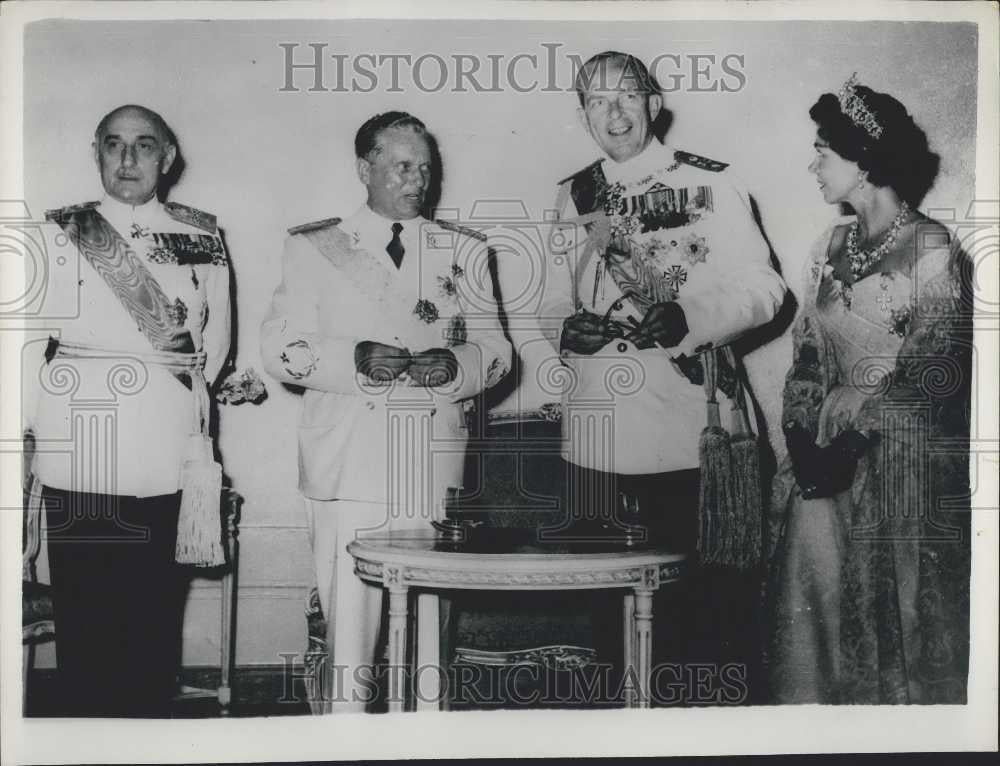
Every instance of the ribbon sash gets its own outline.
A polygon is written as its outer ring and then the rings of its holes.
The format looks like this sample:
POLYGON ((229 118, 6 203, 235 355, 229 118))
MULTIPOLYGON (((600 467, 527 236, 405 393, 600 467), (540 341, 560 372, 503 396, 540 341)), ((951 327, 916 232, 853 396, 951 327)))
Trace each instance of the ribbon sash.
POLYGON ((395 317, 400 321, 414 321, 414 313, 415 298, 413 294, 404 290, 394 275, 367 250, 351 247, 350 236, 335 226, 327 226, 303 234, 314 247, 338 272, 351 281, 358 290, 382 309, 383 317, 395 317))
POLYGON ((627 296, 640 315, 644 315, 654 303, 667 301, 674 297, 663 292, 662 284, 650 266, 631 252, 631 246, 621 238, 613 238, 610 228, 610 221, 604 209, 608 184, 601 165, 596 165, 587 173, 580 174, 573 178, 569 185, 570 193, 579 216, 575 222, 583 224, 590 240, 578 267, 578 274, 583 273, 592 254, 596 251, 603 262, 603 272, 600 266, 595 279, 593 302, 596 306, 596 296, 601 275, 604 271, 611 277, 622 294, 627 296))
POLYGON ((157 281, 128 243, 96 209, 88 208, 55 218, 58 224, 115 295, 130 317, 155 350, 182 353, 195 353, 195 347, 190 333, 172 314, 170 301, 157 281))
MULTIPOLYGON (((583 272, 595 250, 602 261, 594 284, 595 300, 601 273, 607 272, 620 291, 638 311, 641 319, 654 303, 672 300, 675 296, 667 294, 662 283, 648 264, 634 254, 628 244, 612 237, 609 218, 604 208, 608 184, 601 165, 596 165, 586 173, 577 174, 567 185, 578 214, 577 218, 564 222, 582 224, 588 233, 588 241, 576 274, 572 274, 575 306, 579 303, 575 293, 577 276, 583 272), (617 245, 615 250, 609 249, 612 244, 617 245)), ((731 398, 735 397, 742 384, 735 359, 711 349, 692 357, 670 357, 679 372, 695 385, 704 385, 705 371, 700 359, 704 354, 713 354, 717 372, 717 388, 731 398)))
MULTIPOLYGON (((174 376, 191 389, 194 397, 192 428, 180 474, 181 502, 179 513, 175 557, 178 563, 200 566, 217 566, 225 563, 225 553, 222 547, 219 523, 221 495, 221 467, 214 459, 211 439, 208 433, 210 399, 203 370, 204 354, 195 354, 193 339, 189 332, 170 310, 170 302, 160 285, 122 236, 92 207, 56 217, 59 225, 115 295, 139 329, 156 351, 190 355, 190 358, 165 359, 165 365, 174 376)), ((65 347, 62 352, 68 356, 89 356, 102 350, 78 345, 65 347)))

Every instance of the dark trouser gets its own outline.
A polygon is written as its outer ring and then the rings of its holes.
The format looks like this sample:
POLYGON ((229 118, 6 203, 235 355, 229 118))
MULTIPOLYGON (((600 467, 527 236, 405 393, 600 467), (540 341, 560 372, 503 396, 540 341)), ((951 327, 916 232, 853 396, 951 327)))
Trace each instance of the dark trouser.
MULTIPOLYGON (((759 680, 759 572, 741 572, 731 568, 699 566, 696 554, 700 473, 697 469, 646 475, 607 474, 570 465, 570 506, 584 509, 570 512, 571 518, 595 517, 605 529, 617 530, 623 518, 647 528, 649 543, 691 555, 689 573, 681 582, 661 587, 654 598, 654 664, 676 665, 659 673, 660 690, 653 689, 653 705, 716 704, 739 704, 751 700, 751 685, 759 680), (621 511, 628 506, 638 507, 638 514, 621 511)), ((593 619, 595 647, 602 661, 620 665, 622 648, 621 591, 597 592, 593 619)))
POLYGON ((174 560, 180 493, 142 498, 71 492, 45 487, 43 491, 47 522, 48 553, 55 612, 58 673, 62 695, 61 713, 84 716, 168 715, 180 657, 183 581, 174 560))

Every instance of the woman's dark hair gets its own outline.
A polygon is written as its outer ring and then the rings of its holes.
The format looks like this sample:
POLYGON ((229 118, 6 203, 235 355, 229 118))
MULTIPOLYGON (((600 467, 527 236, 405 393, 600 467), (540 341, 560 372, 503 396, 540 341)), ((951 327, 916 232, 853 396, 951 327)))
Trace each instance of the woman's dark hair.
POLYGON ((856 162, 861 170, 866 171, 868 180, 875 186, 890 186, 901 199, 915 207, 919 204, 933 184, 939 169, 939 155, 929 150, 926 135, 899 101, 885 93, 879 93, 859 84, 855 89, 855 95, 861 98, 882 130, 879 138, 874 138, 842 111, 838 97, 831 93, 823 94, 808 112, 817 125, 819 137, 825 140, 833 151, 845 159, 856 162))

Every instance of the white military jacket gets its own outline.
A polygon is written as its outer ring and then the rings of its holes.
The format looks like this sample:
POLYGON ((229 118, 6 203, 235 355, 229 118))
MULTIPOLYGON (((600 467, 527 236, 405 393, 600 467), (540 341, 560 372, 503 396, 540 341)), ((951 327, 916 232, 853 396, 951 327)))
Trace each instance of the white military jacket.
POLYGON ((467 229, 420 218, 401 221, 404 256, 398 270, 385 249, 392 237, 391 222, 364 206, 347 220, 331 219, 293 228, 283 250, 282 279, 261 330, 261 350, 264 368, 279 380, 305 387, 299 426, 300 490, 310 499, 340 499, 392 503, 396 511, 439 515, 448 487, 460 487, 467 433, 462 402, 499 381, 509 369, 512 350, 501 329, 490 280, 480 278, 486 271, 486 239, 467 229), (355 346, 366 339, 416 351, 448 346, 458 361, 457 379, 434 390, 416 386, 405 376, 389 384, 376 384, 355 371, 355 346))
MULTIPOLYGON (((168 494, 177 492, 187 436, 193 431, 193 393, 164 367, 142 362, 138 357, 154 350, 109 286, 54 223, 44 225, 49 279, 40 314, 48 319, 44 326, 60 341, 110 350, 106 358, 80 359, 57 356, 46 364, 40 342, 25 353, 26 388, 32 400, 27 426, 33 430, 37 442, 34 471, 44 484, 63 490, 137 496, 168 494)), ((230 349, 230 267, 214 216, 174 203, 161 204, 156 198, 136 208, 106 196, 98 203, 91 203, 129 245, 162 288, 190 334, 196 350, 206 352, 205 376, 210 385, 221 371, 230 349), (176 234, 211 245, 211 262, 177 264, 168 238, 176 234)))
MULTIPOLYGON (((589 207, 584 190, 593 187, 592 178, 603 176, 625 212, 613 220, 614 231, 626 240, 630 251, 657 280, 658 300, 675 300, 684 311, 689 331, 676 348, 640 350, 626 341, 614 341, 592 357, 565 352, 563 362, 573 373, 563 389, 564 429, 571 461, 586 467, 627 474, 654 473, 698 467, 698 437, 706 422, 705 391, 682 374, 671 358, 730 343, 745 332, 772 319, 782 303, 786 285, 770 264, 769 249, 753 219, 747 194, 721 163, 681 152, 654 140, 641 155, 621 163, 603 159, 561 183, 559 221, 550 238, 551 251, 547 256, 540 325, 558 353, 562 320, 580 308, 627 323, 629 317, 641 322, 643 316, 628 299, 616 306, 623 293, 606 271, 600 252, 586 253, 587 235, 582 226, 564 223, 581 214, 574 203, 589 207)), ((729 402, 720 394, 723 419, 727 417, 729 402)))

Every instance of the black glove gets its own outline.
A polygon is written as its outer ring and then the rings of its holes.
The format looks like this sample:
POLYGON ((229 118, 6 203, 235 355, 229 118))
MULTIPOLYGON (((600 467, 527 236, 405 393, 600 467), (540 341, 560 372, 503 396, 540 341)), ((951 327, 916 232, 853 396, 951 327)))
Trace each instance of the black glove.
POLYGON ((357 371, 366 376, 378 382, 388 382, 395 379, 409 368, 412 362, 412 357, 409 350, 372 341, 362 341, 355 346, 354 358, 357 371))
POLYGON ((793 471, 804 498, 808 499, 830 497, 849 488, 853 481, 858 459, 870 445, 870 440, 857 431, 850 430, 840 433, 827 447, 818 447, 807 430, 794 423, 785 426, 785 436, 793 471))
POLYGON ((560 345, 560 351, 568 350, 581 355, 593 355, 602 349, 613 340, 620 337, 624 334, 621 327, 607 317, 602 317, 591 312, 581 310, 571 315, 564 320, 561 334, 560 345))
POLYGON ((458 373, 458 363, 453 351, 446 348, 433 348, 413 354, 412 362, 408 370, 411 380, 419 386, 432 387, 437 387, 445 385, 455 379, 458 373))
POLYGON ((628 335, 627 339, 634 343, 638 348, 643 349, 659 345, 665 348, 673 348, 688 334, 689 330, 684 312, 680 305, 673 301, 662 303, 657 303, 650 307, 639 326, 628 335))

